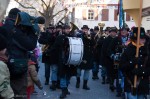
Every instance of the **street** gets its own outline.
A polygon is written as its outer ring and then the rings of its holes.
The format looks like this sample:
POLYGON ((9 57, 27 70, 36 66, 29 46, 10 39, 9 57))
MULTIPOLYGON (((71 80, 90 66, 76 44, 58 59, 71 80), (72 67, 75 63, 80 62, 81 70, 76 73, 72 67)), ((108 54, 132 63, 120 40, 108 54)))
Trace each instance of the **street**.
MULTIPOLYGON (((81 81, 80 88, 78 89, 75 88, 76 78, 74 77, 72 77, 70 81, 69 90, 71 94, 69 96, 68 94, 66 99, 120 99, 122 98, 118 98, 114 95, 116 95, 116 92, 111 92, 109 89, 108 85, 102 85, 101 82, 100 72, 99 75, 100 79, 98 80, 93 81, 91 75, 90 76, 88 84, 91 90, 87 91, 82 89, 82 79, 81 81)), ((31 99, 59 99, 59 95, 61 94, 61 90, 59 89, 58 89, 55 91, 51 91, 49 87, 49 85, 44 85, 45 80, 44 73, 44 65, 40 63, 39 76, 40 79, 44 88, 44 90, 40 91, 36 86, 36 92, 37 90, 38 94, 33 94, 31 97, 31 99), (43 93, 45 90, 47 94, 45 95, 43 95, 43 93)))

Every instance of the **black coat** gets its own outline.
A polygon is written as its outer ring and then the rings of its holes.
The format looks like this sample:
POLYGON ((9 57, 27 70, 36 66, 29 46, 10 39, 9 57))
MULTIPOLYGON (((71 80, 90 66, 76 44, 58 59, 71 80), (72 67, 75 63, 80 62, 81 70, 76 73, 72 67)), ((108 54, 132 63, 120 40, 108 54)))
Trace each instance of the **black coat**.
POLYGON ((104 41, 102 46, 101 53, 101 62, 102 66, 107 67, 110 65, 112 66, 113 62, 111 58, 110 57, 110 53, 108 54, 111 42, 113 41, 113 38, 110 36, 108 36, 104 41))
MULTIPOLYGON (((143 94, 149 94, 149 84, 150 68, 150 55, 148 54, 147 47, 145 46, 141 46, 139 50, 138 68, 142 71, 142 74, 140 75, 138 75, 138 79, 140 79, 140 82, 137 88, 137 93, 138 95, 143 94), (148 59, 145 63, 145 57, 148 56, 148 59), (146 63, 146 65, 145 66, 142 64, 146 63)), ((134 46, 131 42, 127 47, 123 54, 121 58, 120 67, 120 68, 122 71, 125 77, 125 84, 124 88, 125 92, 131 92, 131 83, 128 82, 131 81, 133 86, 134 78, 135 75, 133 74, 133 70, 135 66, 133 63, 134 63, 135 53, 136 55, 136 49, 135 44, 134 46)))
POLYGON ((87 61, 87 63, 81 62, 80 66, 79 67, 79 68, 84 69, 92 69, 93 63, 93 54, 95 42, 93 38, 92 39, 88 39, 84 34, 82 37, 82 39, 84 47, 83 57, 82 60, 85 61, 83 60, 87 61))
POLYGON ((114 65, 114 60, 112 56, 115 55, 117 47, 119 46, 117 45, 121 43, 120 42, 118 38, 117 37, 113 38, 110 36, 108 36, 104 41, 103 46, 102 44, 101 56, 101 60, 102 66, 106 67, 108 73, 108 77, 109 76, 114 78, 116 76, 115 73, 116 75, 114 65))
POLYGON ((58 63, 58 74, 60 77, 64 77, 65 75, 70 76, 77 74, 76 73, 76 67, 72 65, 65 65, 65 60, 64 53, 63 53, 66 46, 68 46, 68 44, 64 41, 66 41, 68 36, 66 35, 59 35, 56 39, 54 43, 50 49, 49 52, 55 54, 59 56, 57 57, 58 63))
POLYGON ((44 51, 42 54, 42 61, 43 63, 54 64, 58 64, 58 52, 57 54, 55 49, 53 52, 49 52, 49 51, 54 43, 57 36, 56 34, 47 32, 42 32, 40 36, 38 41, 40 44, 44 44, 44 45, 48 46, 44 51))
MULTIPOLYGON (((38 38, 34 31, 32 26, 29 27, 25 29, 21 29, 21 28, 22 27, 13 25, 15 24, 14 20, 10 19, 7 19, 4 25, 3 24, 3 28, 5 28, 7 30, 8 34, 6 35, 5 36, 8 41, 8 43, 7 50, 10 58, 27 59, 28 57, 28 51, 31 51, 35 49, 37 42, 37 38, 38 38)), ((22 18, 21 22, 24 21, 22 18)), ((28 22, 30 22, 29 20, 28 22)))
POLYGON ((100 36, 102 37, 98 38, 96 46, 95 58, 95 62, 96 60, 98 64, 102 65, 101 52, 102 47, 103 43, 106 38, 105 36, 100 36))

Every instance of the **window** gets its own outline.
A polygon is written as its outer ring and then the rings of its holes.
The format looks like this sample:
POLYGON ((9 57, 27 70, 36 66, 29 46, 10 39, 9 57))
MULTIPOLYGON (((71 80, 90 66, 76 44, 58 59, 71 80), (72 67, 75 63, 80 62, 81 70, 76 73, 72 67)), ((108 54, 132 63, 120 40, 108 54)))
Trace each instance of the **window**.
POLYGON ((109 21, 109 9, 102 9, 102 19, 100 20, 105 21, 109 21))
POLYGON ((114 21, 118 21, 118 9, 115 9, 114 12, 114 21))
POLYGON ((88 20, 94 20, 94 11, 92 10, 88 10, 88 20))

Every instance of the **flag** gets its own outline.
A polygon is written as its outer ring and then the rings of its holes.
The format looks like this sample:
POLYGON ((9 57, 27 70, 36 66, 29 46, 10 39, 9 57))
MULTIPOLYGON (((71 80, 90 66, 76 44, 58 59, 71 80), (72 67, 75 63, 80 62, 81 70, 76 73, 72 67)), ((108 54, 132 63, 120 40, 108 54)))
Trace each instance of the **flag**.
POLYGON ((118 7, 118 13, 117 13, 119 16, 119 28, 122 28, 124 25, 125 24, 124 19, 124 15, 123 4, 123 0, 119 0, 118 7))

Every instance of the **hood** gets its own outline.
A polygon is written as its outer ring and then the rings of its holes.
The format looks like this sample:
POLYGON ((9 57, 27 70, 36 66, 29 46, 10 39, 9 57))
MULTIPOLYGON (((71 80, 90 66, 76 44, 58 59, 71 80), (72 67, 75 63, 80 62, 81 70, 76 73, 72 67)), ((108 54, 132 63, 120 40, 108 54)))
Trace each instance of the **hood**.
POLYGON ((24 12, 19 12, 17 16, 16 23, 16 25, 21 25, 28 26, 32 26, 31 19, 31 17, 28 13, 24 12))

